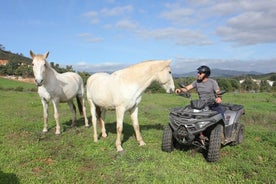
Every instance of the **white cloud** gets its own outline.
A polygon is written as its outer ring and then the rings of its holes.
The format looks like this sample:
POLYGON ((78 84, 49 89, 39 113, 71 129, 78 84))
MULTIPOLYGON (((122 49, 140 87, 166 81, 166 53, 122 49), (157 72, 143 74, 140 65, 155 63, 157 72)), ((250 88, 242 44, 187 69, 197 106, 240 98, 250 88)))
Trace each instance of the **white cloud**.
POLYGON ((81 15, 87 19, 89 19, 89 22, 95 24, 100 22, 99 16, 98 12, 94 11, 91 11, 87 12, 81 15))
POLYGON ((134 10, 133 9, 132 5, 127 5, 125 6, 120 6, 112 8, 111 9, 105 8, 101 10, 100 9, 100 13, 104 16, 118 16, 123 14, 130 13, 134 10))
POLYGON ((217 27, 217 34, 222 37, 222 41, 231 42, 238 45, 250 45, 266 43, 272 43, 276 41, 276 26, 275 21, 276 13, 275 8, 276 10, 276 1, 249 1, 245 0, 240 3, 239 9, 243 9, 241 12, 231 17, 226 21, 224 25, 217 27))
POLYGON ((117 22, 116 25, 117 28, 129 30, 136 30, 134 29, 138 28, 138 24, 133 21, 129 20, 121 20, 117 22))
POLYGON ((101 22, 101 20, 105 18, 105 17, 116 16, 124 15, 132 12, 133 10, 133 9, 132 5, 128 5, 124 6, 119 6, 112 8, 104 8, 100 10, 96 11, 94 10, 83 13, 82 16, 89 20, 89 22, 95 24, 101 22))
POLYGON ((194 45, 192 44, 199 45, 206 45, 211 44, 211 42, 201 31, 197 31, 186 29, 169 28, 171 27, 167 28, 164 28, 148 30, 140 30, 138 33, 141 37, 149 39, 163 40, 167 40, 172 41, 179 45, 194 45))
POLYGON ((81 33, 76 36, 82 39, 87 42, 98 42, 103 40, 103 38, 97 37, 95 37, 89 33, 81 33))
MULTIPOLYGON (((187 1, 185 4, 181 1, 165 4, 165 10, 159 16, 180 29, 186 29, 192 31, 197 28, 201 30, 201 34, 209 34, 208 40, 212 39, 210 32, 216 34, 222 41, 234 43, 236 45, 250 45, 266 43, 271 43, 276 41, 276 26, 275 22, 276 12, 276 1, 272 0, 262 1, 255 0, 255 1, 250 0, 228 1, 205 1, 187 1)), ((198 42, 194 42, 194 44, 201 44, 199 41, 198 42)), ((185 44, 190 42, 181 42, 185 44)))

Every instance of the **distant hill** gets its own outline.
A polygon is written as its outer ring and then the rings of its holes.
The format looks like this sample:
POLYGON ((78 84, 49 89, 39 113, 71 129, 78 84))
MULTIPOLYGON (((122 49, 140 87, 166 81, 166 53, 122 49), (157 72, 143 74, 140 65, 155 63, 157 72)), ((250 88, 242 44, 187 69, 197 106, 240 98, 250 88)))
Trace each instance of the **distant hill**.
POLYGON ((24 54, 16 54, 9 51, 7 51, 0 49, 0 60, 8 60, 10 62, 12 61, 18 63, 23 63, 27 64, 27 65, 32 63, 32 60, 29 58, 22 55, 24 54))
MULTIPOLYGON (((226 77, 224 78, 233 77, 241 76, 254 75, 264 75, 263 73, 252 71, 248 72, 244 71, 225 70, 219 69, 212 69, 212 70, 211 76, 214 77, 226 77)), ((193 72, 192 72, 181 74, 174 74, 174 77, 178 78, 183 77, 195 77, 196 75, 196 71, 193 72)))

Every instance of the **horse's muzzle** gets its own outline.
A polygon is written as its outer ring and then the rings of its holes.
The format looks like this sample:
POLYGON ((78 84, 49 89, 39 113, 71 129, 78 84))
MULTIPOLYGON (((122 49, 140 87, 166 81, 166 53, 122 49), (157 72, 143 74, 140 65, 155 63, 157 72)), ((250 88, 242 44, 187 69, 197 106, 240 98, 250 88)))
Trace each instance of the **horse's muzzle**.
POLYGON ((43 80, 39 80, 35 79, 35 84, 38 86, 42 86, 43 82, 43 80))
POLYGON ((174 93, 174 89, 172 88, 171 88, 166 92, 171 94, 174 93))

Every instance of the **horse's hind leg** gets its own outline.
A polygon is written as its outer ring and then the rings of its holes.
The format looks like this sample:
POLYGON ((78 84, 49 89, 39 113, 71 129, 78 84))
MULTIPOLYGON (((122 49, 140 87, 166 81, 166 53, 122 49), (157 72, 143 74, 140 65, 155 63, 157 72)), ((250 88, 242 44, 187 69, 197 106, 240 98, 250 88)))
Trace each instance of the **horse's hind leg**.
POLYGON ((72 122, 71 126, 75 126, 76 120, 76 108, 73 102, 73 100, 71 100, 67 102, 69 106, 72 113, 72 122))
POLYGON ((94 142, 97 142, 98 141, 97 128, 97 119, 96 112, 96 108, 94 104, 91 99, 88 99, 88 102, 90 106, 91 116, 93 127, 93 136, 94 142))
POLYGON ((116 145, 117 152, 119 152, 123 151, 123 149, 121 145, 121 136, 123 128, 123 121, 125 110, 125 108, 119 107, 117 108, 116 109, 116 115, 117 127, 116 125, 117 132, 116 145))
POLYGON ((89 125, 87 117, 85 104, 83 95, 78 95, 77 97, 77 101, 78 105, 81 115, 85 116, 84 117, 85 125, 85 127, 89 127, 89 125))
POLYGON ((105 114, 105 110, 101 110, 101 109, 98 105, 96 108, 97 118, 101 128, 102 136, 104 138, 108 137, 107 136, 105 126, 104 118, 105 114))
POLYGON ((43 133, 49 132, 48 131, 48 102, 46 100, 42 99, 41 100, 43 107, 43 112, 44 122, 43 133))
POLYGON ((144 143, 142 136, 140 132, 140 129, 138 121, 138 108, 137 106, 135 107, 130 111, 131 115, 131 118, 135 132, 137 141, 139 142, 137 143, 141 146, 145 145, 145 141, 144 143))

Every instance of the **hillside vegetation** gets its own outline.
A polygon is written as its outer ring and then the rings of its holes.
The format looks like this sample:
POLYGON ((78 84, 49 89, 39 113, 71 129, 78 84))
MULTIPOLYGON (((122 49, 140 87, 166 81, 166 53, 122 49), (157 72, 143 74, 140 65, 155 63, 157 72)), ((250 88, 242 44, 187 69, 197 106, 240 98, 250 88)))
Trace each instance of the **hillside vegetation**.
MULTIPOLYGON (((226 75, 221 75, 216 78, 220 86, 223 90, 230 91, 256 91, 265 92, 276 91, 276 83, 274 83, 274 86, 269 86, 266 80, 276 81, 276 73, 265 74, 259 75, 246 75, 231 77, 231 73, 236 75, 236 71, 228 71, 215 69, 215 72, 220 73, 226 75), (259 86, 251 80, 254 79, 252 78, 262 80, 259 86), (238 83, 240 79, 245 79, 245 82, 242 84, 238 83)), ((5 51, 3 47, 0 43, 0 60, 8 60, 9 62, 6 66, 0 65, 0 75, 4 76, 7 75, 13 75, 25 77, 33 77, 33 73, 31 65, 32 60, 30 58, 26 57, 21 54, 15 54, 9 51, 5 51)), ((60 66, 59 64, 55 64, 54 62, 50 62, 51 67, 55 69, 57 72, 62 73, 70 71, 71 72, 75 72, 72 66, 70 65, 65 66, 65 68, 60 66)), ((193 77, 176 77, 175 82, 182 81, 187 85, 196 79, 193 77)), ((154 82, 147 90, 153 93, 158 92, 162 92, 160 85, 154 82)), ((85 83, 90 74, 86 72, 78 72, 83 79, 85 83)))

